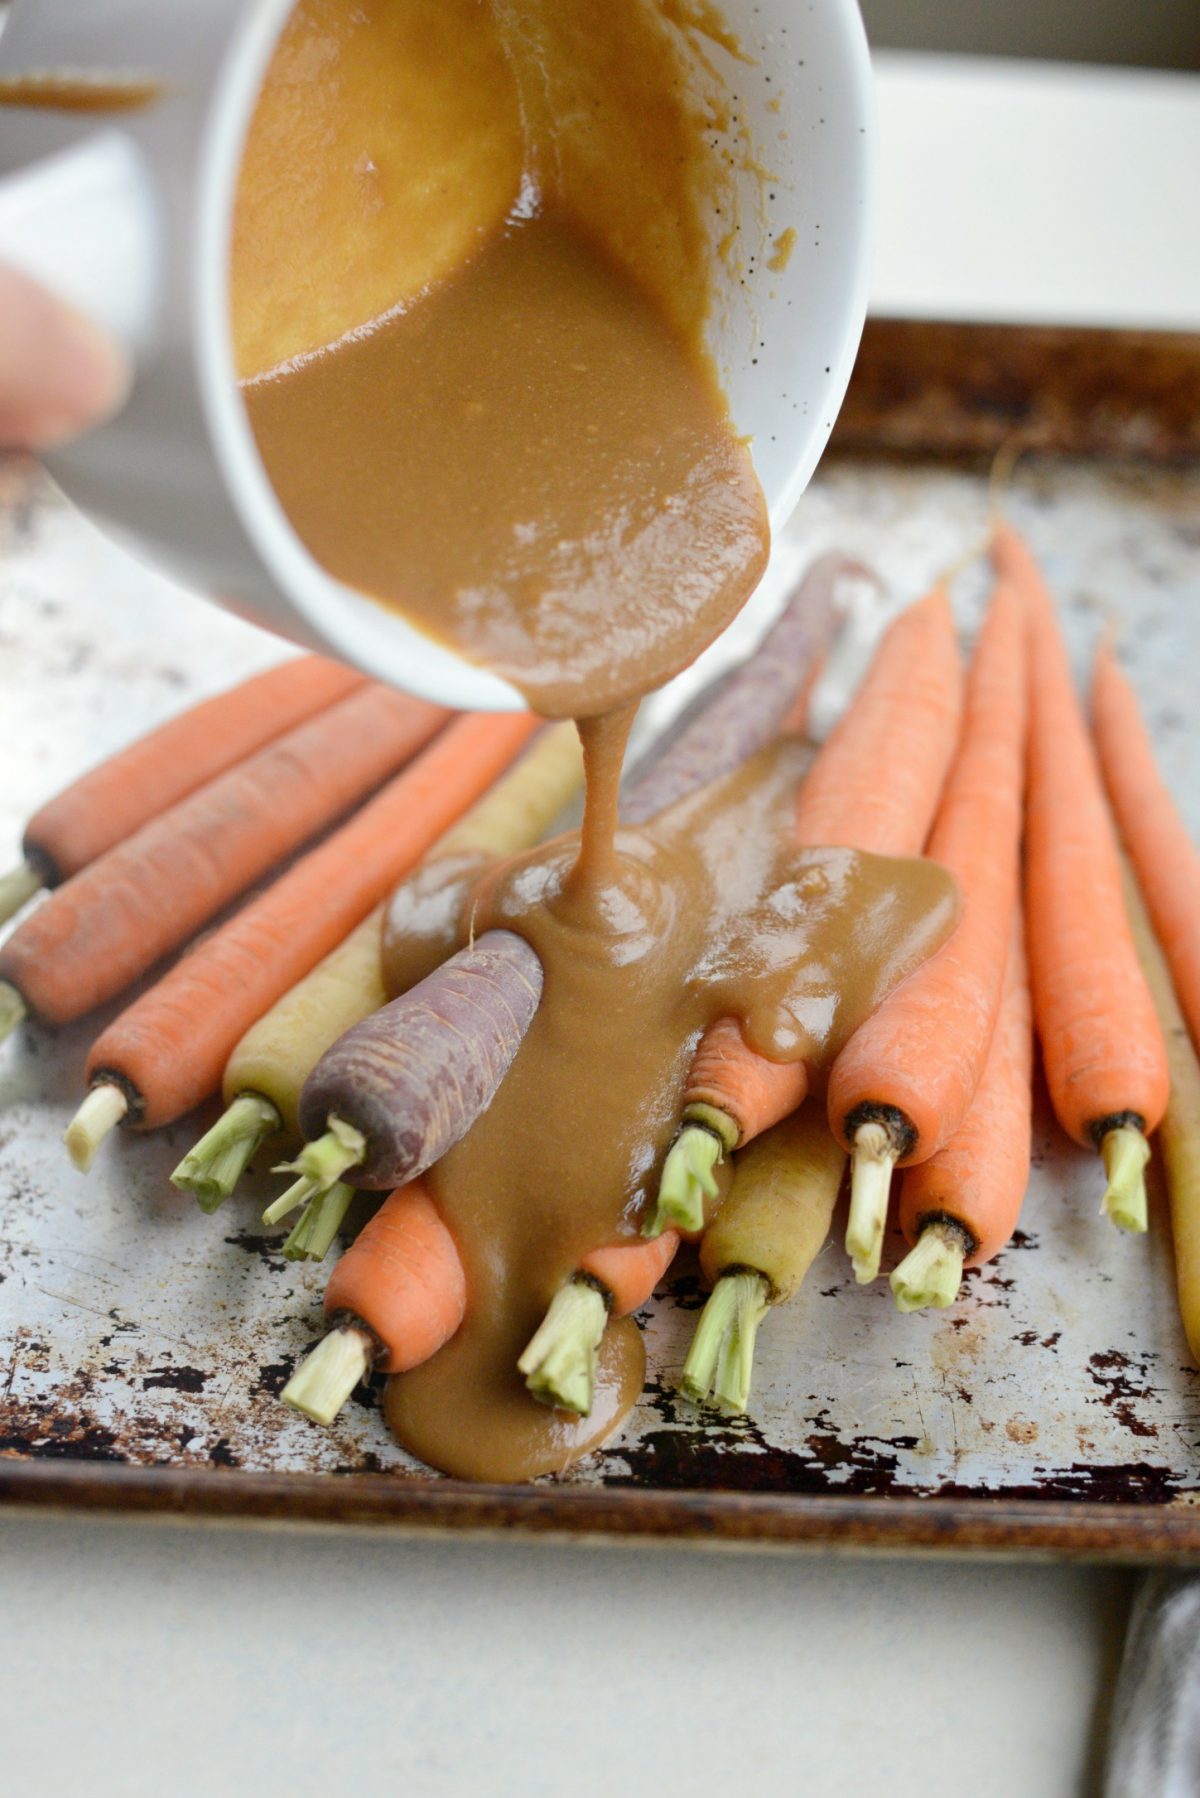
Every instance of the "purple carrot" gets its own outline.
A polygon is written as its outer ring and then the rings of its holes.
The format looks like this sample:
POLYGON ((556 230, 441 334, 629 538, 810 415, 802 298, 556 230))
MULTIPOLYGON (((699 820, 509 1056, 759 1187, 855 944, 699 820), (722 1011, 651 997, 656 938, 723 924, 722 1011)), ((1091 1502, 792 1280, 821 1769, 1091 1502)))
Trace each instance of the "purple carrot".
POLYGON ((329 1190, 335 1181, 383 1191, 418 1176, 453 1146, 490 1102, 512 1062, 540 1002, 543 978, 539 957, 521 937, 500 930, 488 932, 429 977, 342 1036, 324 1055, 306 1080, 300 1100, 300 1123, 309 1143, 293 1167, 301 1179, 271 1210, 273 1219, 329 1190))
POLYGON ((817 658, 830 647, 838 621, 833 595, 839 580, 851 576, 879 581, 864 565, 836 550, 820 558, 809 568, 784 610, 747 661, 702 696, 697 716, 690 707, 672 729, 669 747, 652 749, 630 778, 630 789, 621 806, 622 822, 639 825, 697 789, 732 771, 774 740, 817 658))

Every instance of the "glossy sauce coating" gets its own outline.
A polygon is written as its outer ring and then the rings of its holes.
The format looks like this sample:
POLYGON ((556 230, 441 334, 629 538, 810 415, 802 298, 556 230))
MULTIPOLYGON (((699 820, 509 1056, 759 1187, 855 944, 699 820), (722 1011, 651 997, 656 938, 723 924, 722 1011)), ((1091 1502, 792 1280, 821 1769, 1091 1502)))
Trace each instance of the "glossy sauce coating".
POLYGON ((614 1429, 641 1391, 641 1352, 630 1324, 609 1325, 602 1350, 601 1396, 590 1418, 576 1421, 532 1402, 514 1366, 554 1293, 590 1249, 636 1235, 675 1125, 690 1059, 702 1030, 718 1016, 737 1015, 751 1044, 778 1060, 805 1058, 817 1082, 846 1037, 893 985, 942 943, 958 916, 955 883, 935 864, 792 846, 790 825, 805 749, 787 741, 641 828, 618 830, 608 863, 588 881, 578 879, 578 838, 569 836, 508 864, 473 893, 468 906, 477 932, 503 926, 528 937, 547 971, 543 999, 524 1044, 490 1108, 428 1176, 429 1186, 465 1261, 469 1299, 464 1325, 432 1361, 391 1384, 387 1417, 405 1446, 431 1464, 462 1477, 516 1479, 561 1469, 614 1429))

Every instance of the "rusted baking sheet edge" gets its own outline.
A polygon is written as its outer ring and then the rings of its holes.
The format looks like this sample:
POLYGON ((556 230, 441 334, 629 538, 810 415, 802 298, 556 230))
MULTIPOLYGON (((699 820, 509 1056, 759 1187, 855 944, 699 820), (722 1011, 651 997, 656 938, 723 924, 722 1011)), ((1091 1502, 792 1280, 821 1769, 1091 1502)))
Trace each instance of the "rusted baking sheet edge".
POLYGON ((165 1468, 89 1467, 0 1458, 0 1505, 12 1509, 171 1517, 184 1521, 356 1526, 404 1531, 517 1532, 527 1535, 804 1548, 860 1553, 909 1551, 1067 1557, 1124 1562, 1200 1562, 1200 1506, 1081 1504, 1012 1499, 829 1497, 590 1488, 476 1486, 395 1479, 384 1475, 304 1476, 203 1472, 165 1468))
POLYGON ((1102 456, 1157 463, 1182 463, 1200 459, 1200 334, 876 319, 868 321, 855 371, 830 444, 840 454, 948 456, 992 455, 1008 444, 1047 454, 1102 456))

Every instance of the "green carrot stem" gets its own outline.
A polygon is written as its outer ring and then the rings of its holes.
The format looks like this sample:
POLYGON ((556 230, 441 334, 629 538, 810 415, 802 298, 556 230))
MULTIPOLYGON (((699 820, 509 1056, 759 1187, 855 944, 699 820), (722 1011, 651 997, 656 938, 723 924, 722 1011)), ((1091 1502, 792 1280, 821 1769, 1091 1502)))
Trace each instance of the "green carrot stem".
POLYGON ((334 1329, 299 1365, 281 1394, 284 1403, 325 1427, 331 1425, 359 1382, 366 1377, 378 1353, 377 1343, 365 1328, 351 1324, 334 1329))
POLYGON ((323 1194, 309 1201, 283 1245, 283 1255, 290 1260, 323 1260, 330 1248, 354 1196, 354 1188, 339 1182, 323 1194))
POLYGON ((593 1400, 599 1346, 607 1322, 608 1306, 603 1293, 591 1282, 577 1277, 558 1290, 544 1319, 517 1363, 531 1394, 543 1403, 584 1416, 589 1415, 593 1400))
POLYGON ((183 1159, 170 1176, 173 1185, 194 1195, 205 1212, 212 1213, 230 1197, 249 1163, 263 1142, 282 1128, 282 1120, 276 1107, 265 1098, 255 1093, 243 1093, 236 1098, 218 1121, 183 1159))
POLYGON ((19 866, 0 878, 0 924, 4 923, 27 904, 44 885, 43 877, 34 865, 25 860, 19 866))
POLYGON ((967 1245, 963 1230, 949 1219, 932 1220, 922 1227, 917 1243, 891 1274, 889 1283, 898 1310, 906 1313, 930 1307, 944 1308, 954 1303, 959 1294, 967 1245))
POLYGON ((92 1088, 67 1127, 63 1139, 73 1164, 82 1172, 89 1171, 99 1147, 112 1130, 124 1119, 128 1110, 128 1100, 124 1091, 113 1083, 101 1082, 92 1088))
POLYGON ((715 1199, 719 1190, 713 1171, 723 1156, 723 1145, 720 1139, 705 1125, 687 1123, 668 1152, 663 1168, 655 1211, 643 1227, 644 1237, 655 1238, 672 1225, 688 1233, 697 1233, 704 1228, 704 1198, 715 1199))
POLYGON ((1144 1234, 1149 1226, 1144 1171, 1150 1155, 1149 1145, 1143 1133, 1132 1125, 1123 1125, 1106 1132, 1101 1144, 1101 1154, 1108 1182, 1101 1209, 1121 1230, 1144 1234))
POLYGON ((869 1283, 878 1275, 887 1216, 892 1172, 898 1156, 889 1131, 883 1123, 872 1121, 859 1126, 853 1141, 850 1205, 845 1244, 858 1283, 869 1283))
POLYGON ((273 1172, 295 1172, 299 1177, 263 1214, 264 1224, 274 1224, 311 1200, 325 1195, 348 1171, 361 1164, 367 1152, 364 1134, 330 1114, 325 1135, 305 1145, 295 1161, 279 1164, 273 1172))
POLYGON ((18 990, 9 983, 0 981, 0 1043, 28 1016, 27 1005, 18 990))
POLYGON ((745 1412, 750 1395, 757 1330, 770 1307, 770 1286, 764 1276, 750 1269, 721 1275, 713 1289, 697 1327, 681 1378, 681 1389, 685 1396, 702 1405, 711 1399, 725 1412, 745 1412))

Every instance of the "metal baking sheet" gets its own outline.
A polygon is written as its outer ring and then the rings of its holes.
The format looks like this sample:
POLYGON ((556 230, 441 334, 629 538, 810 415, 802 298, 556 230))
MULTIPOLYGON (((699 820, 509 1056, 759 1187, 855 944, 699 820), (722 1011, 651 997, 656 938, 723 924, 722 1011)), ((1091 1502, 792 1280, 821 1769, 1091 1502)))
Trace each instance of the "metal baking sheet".
MULTIPOLYGON (((868 1545, 877 1542, 1174 1556, 1200 1553, 1200 1386, 1177 1321, 1166 1213, 1156 1193, 1150 1235, 1125 1239, 1098 1216, 1099 1170, 1038 1109, 1033 1180, 1017 1237, 948 1313, 899 1317, 884 1282, 857 1289, 835 1242, 820 1256, 798 1300, 762 1327, 751 1418, 714 1420, 680 1401, 673 1386, 703 1297, 693 1264, 644 1313, 649 1385, 620 1436, 558 1480, 520 1491, 464 1488, 429 1473, 394 1446, 373 1396, 359 1395, 328 1434, 287 1412, 277 1396, 293 1364, 319 1335, 323 1270, 287 1264, 259 1218, 269 1178, 206 1218, 166 1178, 205 1119, 107 1144, 89 1178, 72 1170, 59 1139, 77 1098, 94 1019, 67 1031, 25 1030, 0 1050, 0 1493, 9 1500, 473 1527, 495 1525, 868 1545)), ((15 859, 22 822, 36 803, 108 750, 188 702, 279 656, 278 644, 140 569, 70 512, 26 463, 0 467, 0 674, 5 742, 0 802, 0 860, 15 859)), ((1121 621, 1125 659, 1145 700, 1167 775, 1200 839, 1200 740, 1193 701, 1200 648, 1200 469, 1039 461, 1022 470, 1009 510, 1044 559, 1081 658, 1107 615, 1121 621)), ((871 560, 900 594, 914 594, 982 538, 988 508, 983 471, 857 458, 826 463, 781 547, 779 573, 733 641, 753 635, 794 563, 839 543, 871 560)), ((978 569, 955 585, 964 630, 972 630, 985 585, 978 569)), ((688 692, 692 677, 657 707, 662 716, 688 692)))

